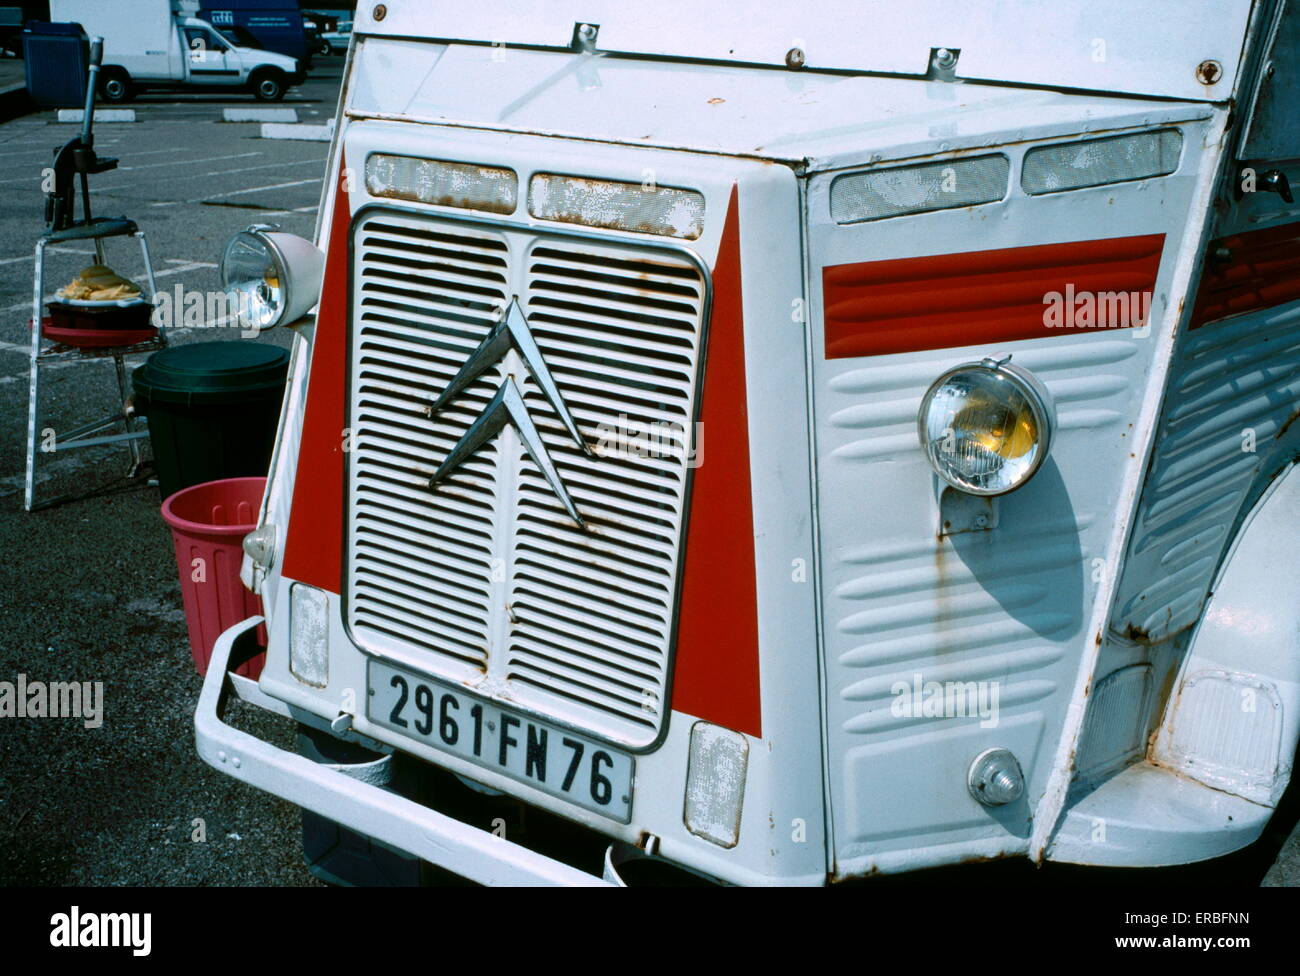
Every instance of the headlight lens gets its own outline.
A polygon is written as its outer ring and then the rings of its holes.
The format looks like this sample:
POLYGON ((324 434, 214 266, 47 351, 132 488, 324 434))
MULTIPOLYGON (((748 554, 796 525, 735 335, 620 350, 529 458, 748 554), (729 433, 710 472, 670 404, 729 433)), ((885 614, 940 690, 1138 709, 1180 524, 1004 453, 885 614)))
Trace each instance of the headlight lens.
POLYGON ((1049 392, 1031 373, 1006 361, 987 359, 980 363, 964 364, 944 374, 928 390, 922 402, 919 417, 919 437, 937 474, 953 487, 972 494, 989 496, 1010 492, 1026 482, 1040 466, 1049 451, 1054 410, 1049 392))
POLYGON ((254 226, 235 235, 227 245, 221 260, 221 275, 224 290, 241 327, 259 331, 299 319, 319 300, 325 256, 313 245, 299 236, 280 232, 265 226, 254 226))

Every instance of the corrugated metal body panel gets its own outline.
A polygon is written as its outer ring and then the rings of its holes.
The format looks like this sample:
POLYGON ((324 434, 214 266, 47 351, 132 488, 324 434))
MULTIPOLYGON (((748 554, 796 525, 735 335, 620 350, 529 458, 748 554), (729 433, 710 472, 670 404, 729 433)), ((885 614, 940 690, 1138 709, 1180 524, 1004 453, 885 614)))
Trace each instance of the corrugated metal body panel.
POLYGON ((582 242, 556 235, 513 236, 437 217, 372 209, 354 230, 352 504, 349 527, 348 615, 354 637, 372 652, 415 654, 428 669, 617 741, 642 746, 654 738, 664 716, 686 488, 686 457, 610 453, 593 460, 580 453, 532 377, 509 356, 431 418, 426 409, 464 363, 516 291, 539 349, 584 437, 597 446, 603 424, 637 431, 659 423, 690 431, 707 286, 693 263, 636 247, 582 242), (512 375, 587 528, 574 523, 510 425, 433 490, 428 478, 486 407, 507 374, 512 375))
MULTIPOLYGON (((814 323, 814 388, 826 659, 829 769, 836 871, 846 876, 1026 850, 1060 758, 1082 718, 1075 695, 1087 684, 1120 554, 1117 520, 1128 511, 1150 428, 1139 428, 1142 412, 1154 406, 1160 351, 1168 348, 1180 308, 1170 285, 1176 268, 1190 269, 1198 226, 1187 226, 1194 200, 1208 201, 1207 156, 1186 151, 1175 174, 1156 179, 1029 197, 1019 186, 1020 165, 1029 146, 1012 146, 1011 192, 999 203, 850 225, 832 223, 826 175, 812 178, 809 191, 814 323), (943 535, 939 482, 918 443, 915 420, 924 392, 937 377, 959 363, 1009 355, 1043 382, 1056 402, 1057 431, 1046 464, 1026 485, 996 500, 995 528, 943 535), (1150 288, 1149 328, 1055 329, 1044 316, 1051 292, 1072 288, 1077 296, 1150 288), (995 810, 981 805, 967 791, 965 773, 982 748, 1013 751, 1025 773, 1023 800, 995 810), (846 305, 835 277, 847 264, 877 271, 891 293, 885 301, 864 278, 856 307, 846 305), (889 343, 835 347, 852 318, 894 326, 889 343), (946 700, 937 712, 908 708, 907 699, 917 687, 942 689, 946 700), (967 708, 948 707, 949 690, 966 689, 967 708)), ((1107 694, 1116 702, 1089 732, 1113 763, 1132 754, 1141 733, 1119 713, 1146 693, 1137 673, 1107 694)), ((1204 145, 1204 127, 1186 126, 1185 145, 1204 145)))
POLYGON ((1290 223, 1267 229, 1236 234, 1216 241, 1199 288, 1189 327, 1195 329, 1219 319, 1277 306, 1300 299, 1300 223, 1290 223))
POLYGON ((1300 404, 1300 302, 1288 305, 1235 317, 1188 333, 1177 356, 1169 384, 1163 419, 1117 596, 1112 627, 1118 634, 1145 642, 1158 641, 1196 622, 1232 526, 1273 442, 1300 404))
MULTIPOLYGON (((927 845, 968 840, 990 829, 990 815, 965 793, 965 768, 984 744, 1010 748, 1024 767, 1032 790, 1041 789, 1046 773, 1039 750, 1049 748, 1070 697, 1092 585, 1088 571, 1091 554, 1102 552, 1111 517, 1125 432, 1150 345, 1113 335, 1072 333, 1049 339, 828 363, 838 367, 819 394, 826 616, 834 792, 843 791, 836 826, 838 864, 887 862, 893 849, 917 858, 927 845), (1061 435, 1051 460, 1028 485, 1000 500, 997 530, 938 538, 937 486, 916 444, 915 417, 927 384, 956 362, 1008 351, 1042 380, 1057 400, 1061 435), (900 690, 931 683, 955 687, 969 683, 998 697, 992 721, 977 710, 932 716, 899 707, 900 690), (915 781, 904 813, 900 808, 897 776, 915 781)), ((1029 809, 1000 810, 1002 844, 1021 844, 1029 831, 1029 809)))
MULTIPOLYGON (((1164 234, 1077 242, 831 266, 823 269, 826 357, 845 358, 1042 337, 1045 323, 1045 294, 1102 293, 1149 294, 1159 267, 1164 234)), ((1140 325, 1140 303, 1125 302, 1115 321, 1078 323, 1068 316, 1057 327, 1068 329, 1125 328, 1140 325)))
POLYGON ((1207 106, 943 82, 761 70, 736 66, 607 59, 575 54, 369 38, 356 51, 349 113, 613 142, 796 161, 807 160, 817 169, 994 146, 1003 142, 1077 134, 1080 118, 1096 120, 1093 131, 1207 117, 1207 106))
POLYGON ((711 6, 675 0, 645 6, 601 0, 519 3, 506 0, 489 0, 468 5, 389 4, 383 21, 375 21, 369 5, 359 10, 355 29, 360 33, 558 47, 570 47, 577 23, 599 25, 597 48, 614 52, 783 66, 792 47, 803 51, 808 68, 925 75, 932 49, 944 46, 961 51, 957 74, 968 78, 1193 99, 1226 98, 1232 91, 1251 5, 1249 0, 1227 0, 1198 7, 1193 17, 1179 0, 1152 0, 1137 6, 1118 0, 1061 0, 1057 3, 912 0, 905 7, 837 0, 795 5, 780 3, 711 6), (1207 58, 1223 65, 1223 77, 1211 86, 1196 81, 1195 66, 1207 58))

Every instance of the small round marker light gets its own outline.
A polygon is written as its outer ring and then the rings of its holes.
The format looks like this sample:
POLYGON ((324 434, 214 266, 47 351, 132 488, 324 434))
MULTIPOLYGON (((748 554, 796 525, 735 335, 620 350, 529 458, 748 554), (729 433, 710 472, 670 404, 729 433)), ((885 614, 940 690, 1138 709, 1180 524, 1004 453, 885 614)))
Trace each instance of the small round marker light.
POLYGON ((990 748, 981 753, 974 759, 968 772, 968 787, 972 796, 985 806, 1002 806, 1016 801, 1024 794, 1025 782, 1023 772, 1014 754, 1004 748, 990 748))
POLYGON ((307 313, 319 300, 325 257, 313 244, 296 235, 280 232, 272 225, 254 225, 234 236, 226 246, 220 264, 222 285, 241 328, 258 331, 293 322, 307 313))
POLYGON ((1054 403, 1045 386, 1027 370, 1010 363, 1009 357, 959 365, 943 374, 931 386, 922 400, 918 418, 918 435, 932 467, 942 479, 960 491, 983 496, 1001 495, 1014 490, 1031 478, 1048 454, 1054 423, 1054 403))

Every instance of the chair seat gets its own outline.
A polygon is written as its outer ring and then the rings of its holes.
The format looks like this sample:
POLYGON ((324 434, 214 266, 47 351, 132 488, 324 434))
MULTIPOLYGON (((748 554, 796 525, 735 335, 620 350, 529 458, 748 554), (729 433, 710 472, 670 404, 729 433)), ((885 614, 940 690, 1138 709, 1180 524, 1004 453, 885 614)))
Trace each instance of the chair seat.
POLYGON ((75 240, 95 239, 116 236, 137 234, 138 228, 135 222, 125 217, 98 217, 88 221, 78 222, 66 228, 46 235, 44 239, 51 243, 75 240))

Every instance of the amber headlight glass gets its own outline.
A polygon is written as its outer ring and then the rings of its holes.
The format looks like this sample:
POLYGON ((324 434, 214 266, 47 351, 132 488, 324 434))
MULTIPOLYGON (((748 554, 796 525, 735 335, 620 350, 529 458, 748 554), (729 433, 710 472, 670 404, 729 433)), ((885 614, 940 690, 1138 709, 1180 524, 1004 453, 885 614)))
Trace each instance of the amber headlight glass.
POLYGON ((944 481, 963 492, 987 496, 1003 494, 1020 487, 1035 473, 1049 452, 1055 410, 1048 390, 1031 373, 1005 360, 986 359, 979 363, 964 364, 945 373, 930 387, 922 401, 919 416, 919 437, 933 468, 944 481))

